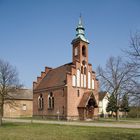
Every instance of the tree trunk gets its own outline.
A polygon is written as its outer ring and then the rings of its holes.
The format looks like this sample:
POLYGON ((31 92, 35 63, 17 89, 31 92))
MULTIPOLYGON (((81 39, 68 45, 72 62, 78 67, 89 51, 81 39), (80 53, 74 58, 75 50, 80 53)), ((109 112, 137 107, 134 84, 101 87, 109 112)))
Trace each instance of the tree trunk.
POLYGON ((0 127, 2 125, 2 121, 3 113, 3 104, 4 103, 0 104, 0 127))
POLYGON ((113 110, 111 113, 111 118, 113 118, 113 110))
POLYGON ((2 124, 2 116, 0 116, 0 127, 2 124))
POLYGON ((119 109, 117 109, 116 114, 116 120, 119 121, 119 109))

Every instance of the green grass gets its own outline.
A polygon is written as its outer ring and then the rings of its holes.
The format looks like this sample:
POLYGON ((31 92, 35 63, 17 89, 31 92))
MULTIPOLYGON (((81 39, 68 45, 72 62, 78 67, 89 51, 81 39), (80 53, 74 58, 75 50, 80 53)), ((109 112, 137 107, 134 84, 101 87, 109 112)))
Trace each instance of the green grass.
POLYGON ((0 140, 139 140, 140 138, 140 129, 134 129, 110 128, 94 127, 74 126, 55 125, 45 124, 35 124, 17 123, 4 123, 3 126, 0 127, 0 140))
MULTIPOLYGON (((90 124, 90 122, 93 123, 91 122, 105 123, 113 122, 114 123, 118 123, 122 122, 126 124, 131 123, 140 123, 140 118, 120 118, 119 121, 116 121, 116 118, 99 118, 98 120, 94 120, 89 122, 90 124)), ((59 121, 56 119, 57 120, 51 119, 41 118, 27 117, 19 117, 21 118, 14 118, 17 119, 34 120, 40 120, 55 121, 59 121)), ((87 122, 88 121, 81 121, 83 122, 87 122)), ((80 121, 76 120, 78 121, 76 122, 82 122, 80 121)), ((67 121, 65 120, 60 120, 63 121, 67 121)))
POLYGON ((106 123, 107 121, 107 123, 111 122, 116 123, 122 123, 126 124, 124 123, 128 124, 131 123, 129 124, 134 123, 139 123, 140 125, 140 119, 138 118, 139 119, 133 118, 120 118, 119 121, 115 121, 117 120, 114 118, 98 118, 100 119, 96 122, 102 122, 106 123))

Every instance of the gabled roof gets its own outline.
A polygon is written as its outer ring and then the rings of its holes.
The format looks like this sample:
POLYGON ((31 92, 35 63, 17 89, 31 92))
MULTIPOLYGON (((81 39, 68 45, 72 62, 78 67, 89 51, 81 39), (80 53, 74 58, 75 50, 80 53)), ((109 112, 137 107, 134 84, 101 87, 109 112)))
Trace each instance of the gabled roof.
POLYGON ((11 92, 7 94, 9 95, 8 99, 12 99, 13 101, 13 99, 20 100, 33 100, 33 91, 30 89, 21 89, 17 90, 17 92, 11 92))
POLYGON ((106 91, 103 91, 99 92, 99 101, 102 101, 103 99, 107 94, 107 92, 106 91))
MULTIPOLYGON (((88 91, 90 92, 86 92, 84 93, 82 98, 78 106, 78 108, 85 108, 86 107, 89 100, 91 96, 94 96, 93 94, 92 91, 88 91)), ((95 96, 94 99, 97 107, 97 104, 95 98, 95 96)))
POLYGON ((35 90, 48 89, 46 88, 57 87, 62 86, 66 84, 66 73, 70 72, 70 70, 72 63, 67 63, 69 64, 66 64, 62 66, 58 67, 54 69, 51 69, 41 81, 38 86, 37 86, 35 90))
POLYGON ((87 93, 84 93, 82 98, 78 107, 86 107, 87 102, 90 97, 90 95, 93 93, 89 92, 85 92, 87 93))

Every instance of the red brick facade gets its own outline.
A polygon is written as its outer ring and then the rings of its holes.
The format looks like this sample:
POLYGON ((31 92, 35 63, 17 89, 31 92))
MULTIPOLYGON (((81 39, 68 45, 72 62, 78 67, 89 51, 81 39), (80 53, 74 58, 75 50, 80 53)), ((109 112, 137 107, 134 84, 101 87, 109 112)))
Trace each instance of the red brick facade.
MULTIPOLYGON (((72 63, 70 63, 66 64, 54 69, 46 67, 44 72, 41 72, 41 76, 37 78, 37 82, 33 82, 33 115, 36 116, 40 116, 48 118, 55 118, 59 117, 65 119, 73 119, 71 120, 77 119, 81 119, 81 120, 89 118, 91 119, 97 117, 98 115, 98 101, 99 103, 98 94, 99 84, 97 79, 96 78, 95 72, 92 71, 92 65, 88 63, 88 41, 87 41, 80 36, 84 37, 84 33, 81 35, 79 32, 77 36, 72 42, 73 55, 72 59, 72 63)), ((79 30, 85 31, 82 25, 80 24, 78 28, 76 30, 80 32, 79 30)))

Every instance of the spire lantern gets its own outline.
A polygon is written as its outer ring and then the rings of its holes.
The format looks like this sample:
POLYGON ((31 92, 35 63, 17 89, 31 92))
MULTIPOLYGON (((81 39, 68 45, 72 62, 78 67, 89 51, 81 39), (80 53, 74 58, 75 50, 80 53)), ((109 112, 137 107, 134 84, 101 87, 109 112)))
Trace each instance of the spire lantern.
POLYGON ((76 29, 77 32, 76 35, 77 36, 83 35, 84 37, 84 30, 85 30, 82 24, 82 19, 80 14, 79 22, 78 25, 76 29))
POLYGON ((85 31, 84 33, 85 29, 85 27, 84 29, 82 22, 82 18, 80 14, 78 25, 76 29, 76 37, 73 39, 72 44, 76 41, 79 40, 81 40, 87 43, 89 43, 89 42, 85 37, 85 31))

